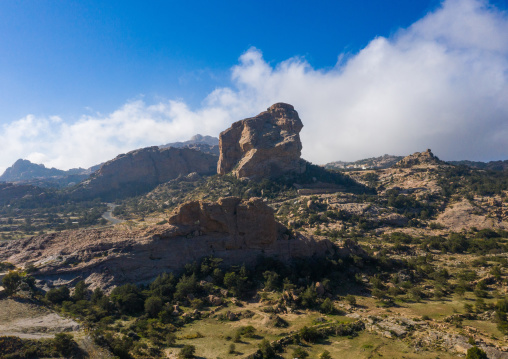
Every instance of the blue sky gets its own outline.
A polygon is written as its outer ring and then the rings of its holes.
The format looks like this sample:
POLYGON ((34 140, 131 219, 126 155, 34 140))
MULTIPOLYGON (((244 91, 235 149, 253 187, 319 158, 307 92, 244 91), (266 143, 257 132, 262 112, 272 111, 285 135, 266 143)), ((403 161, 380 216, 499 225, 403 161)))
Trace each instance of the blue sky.
POLYGON ((338 160, 352 160, 385 153, 406 154, 432 146, 437 155, 449 159, 467 158, 484 160, 508 158, 507 146, 499 136, 505 133, 508 110, 501 99, 506 93, 507 35, 507 1, 449 0, 444 2, 431 0, 297 1, 7 1, 0 2, 0 134, 0 171, 19 157, 62 168, 91 165, 137 147, 188 139, 194 132, 216 135, 233 121, 256 114, 277 100, 291 102, 300 113, 305 126, 302 135, 305 156, 316 163, 338 160), (474 137, 478 129, 495 126, 495 131, 487 131, 488 145, 474 137), (472 101, 479 101, 475 109, 468 108, 472 101), (458 146, 466 140, 469 146, 458 146), (386 139, 374 141, 379 135, 386 139), (402 135, 409 139, 397 141, 402 135))
POLYGON ((388 36, 400 28, 408 26, 434 8, 438 2, 424 0, 354 1, 144 1, 12 1, 0 1, 0 32, 3 36, 0 51, 1 88, 0 93, 1 123, 9 122, 30 113, 41 115, 58 115, 72 118, 80 115, 88 109, 101 112, 112 112, 126 101, 144 95, 150 98, 183 98, 195 106, 215 87, 228 83, 230 67, 236 63, 239 56, 252 46, 261 49, 267 61, 278 62, 294 56, 303 56, 316 68, 334 67, 340 53, 355 53, 376 36, 388 36))

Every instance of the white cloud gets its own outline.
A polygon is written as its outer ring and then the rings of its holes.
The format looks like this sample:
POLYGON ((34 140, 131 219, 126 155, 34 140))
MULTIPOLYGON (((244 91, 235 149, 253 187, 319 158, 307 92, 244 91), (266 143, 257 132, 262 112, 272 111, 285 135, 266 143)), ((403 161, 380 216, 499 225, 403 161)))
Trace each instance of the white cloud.
POLYGON ((508 16, 482 0, 448 0, 438 9, 390 38, 377 37, 358 53, 348 57, 346 62, 340 53, 336 66, 328 70, 315 69, 303 58, 295 57, 273 66, 263 59, 261 51, 252 48, 241 56, 238 64, 232 68, 231 86, 213 91, 198 109, 191 109, 182 101, 169 101, 151 105, 139 100, 128 103, 109 115, 84 116, 76 123, 67 123, 58 117, 46 119, 30 115, 6 125, 0 135, 1 170, 20 157, 38 159, 47 165, 62 168, 91 165, 113 158, 118 154, 140 147, 187 139, 196 133, 216 135, 234 121, 257 114, 275 102, 287 102, 294 105, 304 124, 302 135, 304 157, 316 163, 323 163, 335 160, 351 160, 388 153, 405 154, 430 148, 443 159, 508 159, 508 16))

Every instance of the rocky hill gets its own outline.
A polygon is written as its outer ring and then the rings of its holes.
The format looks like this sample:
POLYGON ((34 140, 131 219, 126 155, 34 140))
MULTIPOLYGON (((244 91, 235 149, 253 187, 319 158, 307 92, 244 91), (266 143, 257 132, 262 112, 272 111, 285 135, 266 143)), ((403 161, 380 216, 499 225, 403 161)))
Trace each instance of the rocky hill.
POLYGON ((285 262, 298 257, 322 256, 333 247, 328 240, 317 240, 299 235, 291 236, 286 228, 275 220, 273 210, 258 198, 243 201, 234 197, 227 197, 213 203, 198 201, 182 204, 168 219, 169 224, 149 227, 148 229, 127 231, 111 229, 70 231, 37 236, 28 239, 0 243, 0 262, 7 261, 19 266, 35 265, 38 269, 36 277, 52 285, 75 282, 80 279, 84 279, 94 287, 106 288, 121 283, 139 283, 153 279, 162 272, 179 271, 186 264, 211 255, 223 259, 226 265, 240 264, 253 265, 260 255, 272 257, 285 262))
POLYGON ((231 127, 220 134, 219 140, 220 156, 217 170, 219 174, 233 173, 239 178, 260 179, 277 177, 287 173, 301 173, 305 171, 305 162, 300 159, 302 147, 299 135, 303 125, 297 113, 291 105, 282 103, 277 103, 255 117, 249 118, 233 123, 231 127))
POLYGON ((71 197, 75 199, 97 198, 112 199, 139 194, 149 191, 157 185, 178 177, 187 175, 193 172, 204 175, 214 174, 218 157, 191 149, 168 148, 162 149, 156 146, 136 150, 118 156, 114 159, 107 162, 87 180, 71 191, 71 197))
POLYGON ((441 160, 433 154, 431 150, 427 149, 426 151, 422 152, 417 152, 411 155, 405 157, 394 165, 393 167, 400 168, 408 168, 418 166, 427 166, 431 165, 432 166, 447 165, 447 163, 441 160))

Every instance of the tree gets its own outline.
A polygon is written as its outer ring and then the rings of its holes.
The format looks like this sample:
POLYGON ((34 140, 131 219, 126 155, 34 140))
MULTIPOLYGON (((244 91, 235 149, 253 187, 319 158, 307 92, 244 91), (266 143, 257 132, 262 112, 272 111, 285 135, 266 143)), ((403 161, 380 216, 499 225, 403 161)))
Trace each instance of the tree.
POLYGON ((299 332, 301 338, 307 342, 312 343, 316 342, 319 338, 319 334, 315 327, 310 327, 304 326, 299 332))
POLYGON ((265 279, 265 290, 269 291, 273 291, 279 288, 279 276, 276 272, 272 271, 264 271, 263 275, 265 279))
POLYGON ((155 318, 162 309, 163 303, 161 298, 152 296, 152 297, 147 298, 144 305, 145 309, 145 311, 150 317, 155 318))
POLYGON ((69 300, 70 296, 70 292, 68 288, 65 286, 63 286, 59 288, 53 288, 48 291, 45 296, 46 299, 51 302, 55 304, 59 304, 63 302, 64 301, 69 300))
POLYGON ((55 335, 54 342, 55 349, 60 353, 67 357, 69 357, 72 352, 77 346, 77 345, 72 336, 72 335, 65 333, 59 333, 55 335))
POLYGON ((83 280, 77 283, 74 289, 74 293, 72 297, 75 301, 83 300, 87 298, 88 291, 87 286, 83 280))
POLYGON ((229 347, 229 349, 228 353, 230 354, 234 354, 236 352, 236 348, 235 344, 231 343, 229 347))
POLYGON ((324 352, 320 354, 319 359, 332 359, 331 355, 329 354, 331 353, 326 350, 324 352))
POLYGON ((356 306, 357 302, 356 301, 356 297, 354 295, 348 294, 345 298, 346 301, 352 306, 356 306))
POLYGON ((180 351, 178 357, 184 359, 190 359, 194 358, 195 350, 195 346, 191 345, 184 345, 180 351))
POLYGON ((14 271, 10 271, 7 275, 5 275, 2 281, 3 287, 5 288, 7 295, 11 295, 15 294, 18 289, 20 284, 21 284, 22 278, 20 274, 18 272, 14 271))
POLYGON ((308 352, 303 349, 298 347, 298 348, 294 349, 292 354, 292 358, 299 359, 304 359, 308 357, 309 356, 308 352))
POLYGON ((193 294, 197 289, 197 281, 196 276, 197 275, 193 274, 191 276, 183 275, 180 279, 176 286, 176 290, 175 295, 176 298, 182 299, 186 298, 189 294, 193 294))
POLYGON ((332 314, 335 309, 335 308, 332 301, 331 302, 330 298, 326 298, 321 305, 321 307, 320 308, 322 313, 328 314, 332 314))
POLYGON ((268 359, 275 358, 275 351, 268 340, 267 339, 263 339, 259 345, 259 351, 261 354, 263 359, 268 359))
POLYGON ((114 288, 112 292, 110 297, 113 302, 123 313, 132 314, 137 313, 143 310, 144 306, 144 301, 141 294, 139 288, 132 284, 127 284, 114 288))
POLYGON ((303 306, 308 308, 314 306, 317 298, 317 294, 314 286, 308 286, 306 290, 302 293, 301 298, 302 307, 303 306))
POLYGON ((476 346, 472 346, 474 347, 469 348, 466 355, 466 359, 488 359, 486 352, 476 346))

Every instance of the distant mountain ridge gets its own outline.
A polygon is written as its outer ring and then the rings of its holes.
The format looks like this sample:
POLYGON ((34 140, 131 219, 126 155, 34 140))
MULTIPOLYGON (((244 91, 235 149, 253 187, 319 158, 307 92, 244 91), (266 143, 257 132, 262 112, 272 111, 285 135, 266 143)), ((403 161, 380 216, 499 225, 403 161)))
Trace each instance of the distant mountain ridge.
POLYGON ((160 149, 169 148, 169 147, 178 148, 188 148, 197 150, 205 153, 214 155, 219 156, 220 151, 219 148, 219 139, 216 137, 205 135, 195 134, 191 139, 187 141, 170 143, 163 145, 159 146, 160 149))
POLYGON ((18 159, 12 166, 6 169, 4 173, 0 177, 0 182, 7 182, 29 184, 42 187, 65 187, 79 182, 87 178, 92 173, 102 166, 100 165, 93 166, 87 169, 81 168, 74 168, 66 171, 54 168, 48 168, 41 164, 36 164, 24 159, 18 159))
POLYGON ((382 156, 369 158, 351 162, 341 161, 336 161, 325 164, 326 169, 344 170, 367 169, 385 169, 391 167, 404 158, 404 156, 396 156, 386 154, 382 156))
MULTIPOLYGON (((406 157, 402 156, 398 156, 385 154, 384 156, 374 157, 350 162, 346 161, 336 161, 328 163, 323 166, 327 169, 344 170, 375 169, 385 169, 393 166, 406 157)), ((486 162, 476 161, 463 160, 459 161, 442 161, 446 163, 457 166, 466 166, 474 169, 500 171, 508 171, 508 160, 503 160, 486 162)))
POLYGON ((503 171, 508 171, 508 160, 503 160, 486 162, 476 161, 463 160, 461 161, 448 161, 448 163, 455 165, 462 165, 476 169, 486 170, 503 171))

